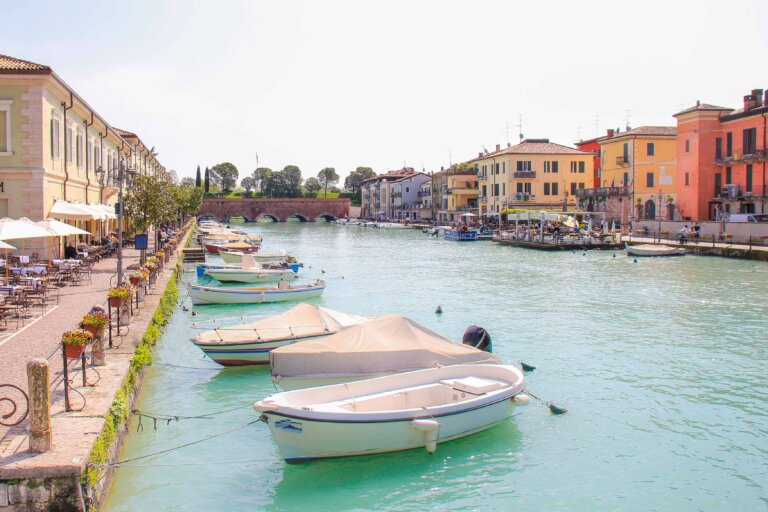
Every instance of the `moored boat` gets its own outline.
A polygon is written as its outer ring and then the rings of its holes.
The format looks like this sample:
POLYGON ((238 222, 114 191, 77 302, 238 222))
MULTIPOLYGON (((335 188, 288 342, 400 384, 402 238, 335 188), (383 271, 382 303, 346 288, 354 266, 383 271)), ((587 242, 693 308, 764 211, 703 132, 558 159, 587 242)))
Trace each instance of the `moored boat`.
POLYGON ((678 256, 685 255, 687 251, 683 248, 671 247, 665 245, 649 244, 642 244, 638 245, 631 245, 627 247, 627 255, 630 256, 650 257, 673 256, 678 256))
POLYGON ((301 300, 321 296, 325 288, 325 283, 322 279, 306 285, 290 285, 286 288, 272 287, 238 287, 206 286, 194 284, 189 284, 189 293, 193 304, 199 305, 208 304, 252 304, 301 300))
POLYGON ((205 275, 222 282, 247 283, 259 283, 276 282, 284 278, 291 278, 296 275, 294 271, 290 269, 245 268, 244 268, 209 268, 205 271, 205 275))
POLYGON ((212 254, 217 254, 221 251, 235 251, 243 253, 251 253, 259 250, 259 246, 243 242, 230 242, 218 243, 210 242, 204 244, 205 250, 212 254))
POLYGON ((256 322, 222 327, 204 332, 192 338, 193 343, 197 346, 209 357, 219 364, 226 366, 261 365, 269 363, 269 353, 274 349, 295 343, 325 337, 367 320, 367 318, 327 309, 313 304, 301 303, 283 313, 256 322))
POLYGON ((432 331, 412 320, 398 315, 387 315, 359 324, 327 337, 277 349, 270 354, 272 369, 272 380, 284 390, 330 385, 443 365, 500 363, 500 359, 490 353, 474 348, 474 344, 459 344, 432 331))
MULTIPOLYGON (((287 262, 292 259, 296 259, 284 251, 279 252, 259 252, 253 253, 253 256, 256 261, 263 262, 287 262)), ((225 263, 241 263, 243 252, 237 251, 231 251, 221 250, 219 253, 225 263)))
POLYGON ((443 235, 446 240, 459 241, 474 241, 478 240, 478 234, 477 230, 471 229, 447 229, 443 231, 443 235))
POLYGON ((511 416, 515 406, 527 403, 529 398, 522 394, 526 384, 522 372, 515 367, 491 364, 487 365, 458 365, 433 368, 337 385, 279 393, 254 403, 254 407, 268 427, 286 462, 301 462, 314 459, 390 452, 425 447, 431 454, 437 444, 467 436, 497 425, 511 416))

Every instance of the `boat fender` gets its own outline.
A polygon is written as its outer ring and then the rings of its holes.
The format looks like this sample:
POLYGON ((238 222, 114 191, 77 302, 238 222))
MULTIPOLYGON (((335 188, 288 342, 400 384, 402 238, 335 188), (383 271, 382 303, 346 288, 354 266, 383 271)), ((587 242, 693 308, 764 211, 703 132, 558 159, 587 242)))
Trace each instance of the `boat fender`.
POLYGON ((267 412, 274 411, 278 408, 276 404, 263 401, 258 402, 254 403, 253 408, 256 412, 267 412))
POLYGON ((432 454, 436 450, 438 434, 439 434, 440 423, 435 420, 429 419, 418 419, 411 421, 412 428, 425 432, 425 447, 428 453, 432 454))
POLYGON ((530 397, 527 395, 523 394, 519 394, 512 397, 512 399, 513 405, 518 406, 527 405, 530 401, 530 397))

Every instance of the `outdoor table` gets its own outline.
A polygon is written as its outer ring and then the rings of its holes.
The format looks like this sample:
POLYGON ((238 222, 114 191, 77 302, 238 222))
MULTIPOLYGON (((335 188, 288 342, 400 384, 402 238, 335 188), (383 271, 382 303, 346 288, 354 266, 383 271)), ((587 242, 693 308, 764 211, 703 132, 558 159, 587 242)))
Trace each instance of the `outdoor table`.
POLYGON ((34 289, 39 288, 42 282, 42 279, 37 277, 25 277, 17 280, 18 284, 24 286, 34 289))
POLYGON ((9 267, 10 272, 21 275, 34 274, 39 275, 47 273, 47 268, 44 266, 30 266, 28 267, 9 267))
POLYGON ((61 269, 68 270, 80 265, 82 262, 81 260, 71 259, 64 260, 60 259, 56 259, 52 260, 53 264, 61 269))
POLYGON ((0 293, 4 294, 5 295, 16 295, 22 290, 22 286, 14 285, 2 285, 4 286, 0 286, 0 293))

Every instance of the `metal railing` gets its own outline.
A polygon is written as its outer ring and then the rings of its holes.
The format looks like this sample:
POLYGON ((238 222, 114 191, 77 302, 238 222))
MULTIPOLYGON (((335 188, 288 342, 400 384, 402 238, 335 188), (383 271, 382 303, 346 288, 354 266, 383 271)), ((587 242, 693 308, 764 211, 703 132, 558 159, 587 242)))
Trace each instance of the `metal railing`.
POLYGON ((598 187, 600 188, 582 189, 577 189, 575 194, 577 198, 608 196, 617 196, 629 194, 629 187, 598 187))
POLYGON ((532 171, 515 171, 513 174, 513 178, 522 179, 535 179, 536 177, 536 171, 530 170, 532 171))

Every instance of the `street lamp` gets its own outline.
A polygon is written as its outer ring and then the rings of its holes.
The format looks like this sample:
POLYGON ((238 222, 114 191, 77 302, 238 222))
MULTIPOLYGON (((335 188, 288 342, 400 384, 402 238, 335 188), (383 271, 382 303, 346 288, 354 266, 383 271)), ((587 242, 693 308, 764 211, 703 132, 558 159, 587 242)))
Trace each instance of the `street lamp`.
POLYGON ((117 263, 118 286, 122 284, 123 280, 122 258, 123 238, 123 214, 124 210, 123 199, 123 189, 124 185, 130 186, 136 173, 136 169, 126 166, 124 158, 121 158, 116 166, 111 169, 108 178, 104 170, 100 165, 95 171, 99 182, 103 187, 111 181, 118 186, 118 201, 117 205, 118 223, 118 240, 117 263))

